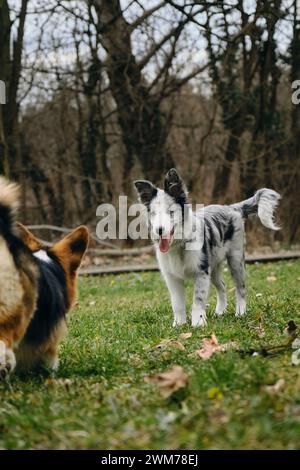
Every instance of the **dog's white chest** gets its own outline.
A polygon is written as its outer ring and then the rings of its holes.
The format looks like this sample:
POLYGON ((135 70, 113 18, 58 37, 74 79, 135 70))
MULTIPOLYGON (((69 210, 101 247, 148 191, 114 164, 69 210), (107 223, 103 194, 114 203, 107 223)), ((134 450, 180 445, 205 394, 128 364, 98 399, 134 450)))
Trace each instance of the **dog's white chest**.
POLYGON ((167 273, 172 275, 175 277, 182 279, 193 276, 197 270, 197 266, 199 265, 199 253, 192 251, 187 250, 180 252, 182 251, 173 250, 167 253, 163 254, 157 249, 157 256, 160 268, 163 273, 167 273))

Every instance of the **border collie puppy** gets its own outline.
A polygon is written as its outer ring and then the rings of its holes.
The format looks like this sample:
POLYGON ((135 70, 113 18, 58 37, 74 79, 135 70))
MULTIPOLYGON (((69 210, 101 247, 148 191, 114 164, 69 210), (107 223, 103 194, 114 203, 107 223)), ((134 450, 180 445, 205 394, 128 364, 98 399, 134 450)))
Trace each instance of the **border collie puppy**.
POLYGON ((19 370, 28 370, 40 365, 44 365, 49 368, 56 369, 58 365, 58 351, 59 343, 66 331, 66 314, 75 303, 76 295, 77 274, 82 259, 86 251, 89 240, 89 233, 86 227, 79 227, 49 249, 44 249, 41 243, 23 226, 15 222, 15 214, 19 205, 19 187, 0 176, 0 380, 6 378, 18 364, 19 370))
POLYGON ((259 189, 253 197, 239 203, 231 205, 211 205, 193 212, 189 204, 185 185, 175 169, 171 169, 165 176, 164 189, 159 189, 150 182, 143 180, 135 181, 135 186, 138 192, 140 200, 146 207, 148 212, 148 221, 151 232, 151 237, 155 244, 157 257, 160 269, 169 290, 174 316, 174 326, 186 323, 186 313, 184 281, 188 277, 194 278, 194 292, 191 318, 193 326, 206 326, 206 307, 210 283, 210 279, 217 291, 216 315, 222 315, 227 307, 227 299, 225 286, 222 277, 222 263, 226 258, 236 289, 236 316, 244 315, 246 310, 245 285, 244 238, 245 231, 244 222, 248 216, 257 214, 263 225, 272 230, 280 229, 273 221, 273 214, 278 204, 280 197, 278 193, 270 189, 259 189))

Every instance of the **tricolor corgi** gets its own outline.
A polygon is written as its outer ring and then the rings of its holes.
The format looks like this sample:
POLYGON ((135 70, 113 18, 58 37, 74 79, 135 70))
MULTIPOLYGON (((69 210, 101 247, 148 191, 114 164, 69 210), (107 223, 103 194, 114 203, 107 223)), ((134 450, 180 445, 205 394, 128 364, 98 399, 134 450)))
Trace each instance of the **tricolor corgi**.
POLYGON ((76 299, 77 276, 80 265, 89 243, 89 233, 87 228, 83 226, 79 227, 49 249, 44 248, 41 242, 22 225, 16 222, 16 217, 19 204, 19 186, 0 176, 0 379, 6 378, 16 367, 21 370, 30 370, 41 364, 51 369, 58 368, 58 355, 59 343, 66 332, 66 315, 75 303, 76 299))

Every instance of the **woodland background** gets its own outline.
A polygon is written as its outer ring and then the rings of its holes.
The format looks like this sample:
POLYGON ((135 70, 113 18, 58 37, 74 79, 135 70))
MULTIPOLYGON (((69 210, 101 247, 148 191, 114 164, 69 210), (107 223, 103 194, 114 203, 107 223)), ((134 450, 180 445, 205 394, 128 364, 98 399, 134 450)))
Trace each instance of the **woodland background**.
POLYGON ((268 186, 282 193, 280 219, 284 228, 277 237, 282 242, 295 243, 299 234, 300 208, 300 106, 292 103, 292 82, 300 79, 300 0, 249 1, 133 0, 0 0, 0 79, 7 84, 7 105, 0 105, 0 172, 20 182, 22 186, 22 221, 29 223, 53 223, 70 227, 80 223, 96 224, 96 207, 103 202, 116 201, 119 194, 127 194, 134 199, 132 179, 145 178, 161 184, 164 171, 175 165, 186 180, 192 200, 197 203, 232 202, 248 197, 259 187, 268 186))

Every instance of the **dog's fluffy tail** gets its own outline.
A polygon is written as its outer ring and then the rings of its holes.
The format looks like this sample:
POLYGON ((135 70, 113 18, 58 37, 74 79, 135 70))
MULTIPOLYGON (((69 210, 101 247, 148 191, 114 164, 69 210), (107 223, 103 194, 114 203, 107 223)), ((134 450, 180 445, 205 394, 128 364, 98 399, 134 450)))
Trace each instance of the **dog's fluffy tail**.
POLYGON ((248 199, 236 204, 231 206, 236 209, 241 211, 244 218, 246 218, 250 215, 257 214, 260 220, 264 226, 270 229, 275 230, 279 230, 280 228, 274 221, 274 212, 278 205, 279 201, 281 197, 276 191, 270 189, 264 188, 257 191, 254 196, 248 199))
POLYGON ((19 207, 20 193, 20 189, 18 185, 10 182, 2 176, 0 176, 0 235, 10 233, 14 230, 15 218, 19 207))

